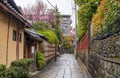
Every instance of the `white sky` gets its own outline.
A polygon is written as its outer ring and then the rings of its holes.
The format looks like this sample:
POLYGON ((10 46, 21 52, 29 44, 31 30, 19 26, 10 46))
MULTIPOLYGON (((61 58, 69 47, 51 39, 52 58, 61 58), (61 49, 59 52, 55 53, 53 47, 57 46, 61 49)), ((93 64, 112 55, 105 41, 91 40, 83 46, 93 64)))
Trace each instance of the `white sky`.
MULTIPOLYGON (((74 4, 73 0, 49 0, 53 5, 54 6, 56 6, 57 4, 58 10, 61 14, 67 14, 71 15, 72 23, 73 28, 75 26, 74 19, 74 14, 75 14, 73 9, 74 7, 74 6, 73 2, 74 4)), ((36 0, 14 0, 18 6, 21 6, 23 8, 29 6, 34 5, 36 0)), ((47 0, 42 0, 47 6, 48 8, 52 8, 52 7, 47 1, 47 0)))

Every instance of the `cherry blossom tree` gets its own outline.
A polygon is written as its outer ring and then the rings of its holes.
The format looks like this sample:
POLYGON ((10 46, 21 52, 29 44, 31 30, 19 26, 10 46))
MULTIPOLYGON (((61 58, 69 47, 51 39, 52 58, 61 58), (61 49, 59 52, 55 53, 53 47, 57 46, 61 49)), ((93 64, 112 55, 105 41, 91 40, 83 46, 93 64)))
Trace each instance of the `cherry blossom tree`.
POLYGON ((40 0, 36 0, 35 4, 36 2, 36 4, 30 7, 30 6, 27 7, 23 9, 24 14, 23 15, 28 19, 32 21, 38 21, 41 17, 41 16, 45 15, 46 10, 47 8, 46 4, 45 4, 40 0))

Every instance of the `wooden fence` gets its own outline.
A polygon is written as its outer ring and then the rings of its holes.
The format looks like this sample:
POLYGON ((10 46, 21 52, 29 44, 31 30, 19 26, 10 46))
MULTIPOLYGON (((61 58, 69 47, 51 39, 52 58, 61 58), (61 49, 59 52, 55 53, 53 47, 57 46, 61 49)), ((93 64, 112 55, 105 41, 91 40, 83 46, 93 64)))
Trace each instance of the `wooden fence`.
POLYGON ((53 58, 55 57, 56 58, 58 50, 57 47, 57 45, 46 42, 43 42, 44 46, 44 51, 43 51, 45 56, 46 62, 48 62, 53 58))

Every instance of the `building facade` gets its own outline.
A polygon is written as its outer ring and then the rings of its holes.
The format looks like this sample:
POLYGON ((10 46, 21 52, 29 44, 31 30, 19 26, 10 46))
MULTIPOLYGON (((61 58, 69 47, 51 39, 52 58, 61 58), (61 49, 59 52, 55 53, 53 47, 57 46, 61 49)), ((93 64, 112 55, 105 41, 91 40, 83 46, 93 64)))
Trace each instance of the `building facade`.
POLYGON ((37 52, 41 52, 45 55, 45 59, 47 63, 53 58, 54 58, 56 53, 58 52, 58 50, 55 44, 49 43, 47 38, 42 35, 38 33, 33 30, 31 30, 25 29, 25 33, 24 44, 25 42, 24 47, 24 58, 32 58, 36 59, 36 55, 35 57, 36 53, 37 52), (34 49, 31 48, 35 47, 34 48, 34 49))
POLYGON ((17 11, 17 7, 14 1, 12 0, 1 0, 0 3, 0 64, 3 64, 7 66, 10 66, 11 62, 15 60, 21 59, 23 58, 24 46, 24 28, 31 27, 31 26, 20 13, 21 12, 17 11))
POLYGON ((69 33, 67 33, 71 31, 69 31, 71 28, 71 24, 72 22, 70 18, 72 16, 68 15, 62 15, 61 20, 60 18, 61 27, 63 35, 63 37, 68 36, 69 33))

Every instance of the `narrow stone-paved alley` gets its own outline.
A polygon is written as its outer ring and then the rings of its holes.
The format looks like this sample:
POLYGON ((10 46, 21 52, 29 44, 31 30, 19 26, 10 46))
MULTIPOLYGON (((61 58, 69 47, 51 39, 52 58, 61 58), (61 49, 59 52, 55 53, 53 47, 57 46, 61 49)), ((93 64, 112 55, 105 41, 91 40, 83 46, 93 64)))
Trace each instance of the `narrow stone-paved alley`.
POLYGON ((43 69, 41 73, 39 78, 91 78, 91 77, 87 71, 85 67, 82 63, 83 62, 79 63, 78 63, 74 56, 75 55, 69 54, 64 54, 60 56, 57 60, 57 61, 52 63, 45 67, 45 69, 43 69))

